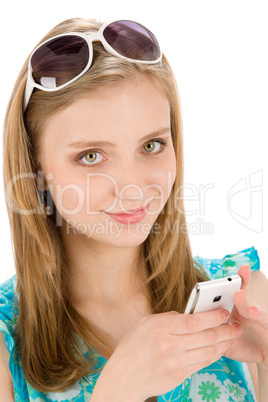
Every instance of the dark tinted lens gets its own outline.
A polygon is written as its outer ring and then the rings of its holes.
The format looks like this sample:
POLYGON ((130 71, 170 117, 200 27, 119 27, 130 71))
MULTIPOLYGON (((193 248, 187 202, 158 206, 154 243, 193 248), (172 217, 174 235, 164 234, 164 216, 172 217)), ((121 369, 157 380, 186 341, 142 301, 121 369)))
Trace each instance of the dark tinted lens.
POLYGON ((50 41, 49 41, 36 50, 32 56, 31 63, 33 71, 33 77, 36 83, 40 84, 45 87, 54 88, 66 83, 81 73, 85 68, 89 59, 89 50, 87 42, 81 37, 74 35, 67 35, 50 41))
POLYGON ((146 28, 141 25, 131 21, 119 21, 112 23, 106 27, 103 33, 104 37, 111 47, 115 50, 120 54, 128 58, 136 60, 147 61, 152 61, 157 60, 160 56, 160 49, 157 40, 153 34, 146 28))

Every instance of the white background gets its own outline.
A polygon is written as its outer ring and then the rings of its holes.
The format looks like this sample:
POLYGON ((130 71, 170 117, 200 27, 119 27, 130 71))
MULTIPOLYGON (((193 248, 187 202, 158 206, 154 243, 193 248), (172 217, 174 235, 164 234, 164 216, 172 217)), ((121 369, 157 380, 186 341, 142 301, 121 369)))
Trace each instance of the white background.
MULTIPOLYGON (((48 0, 44 2, 18 1, 4 2, 0 5, 1 21, 0 27, 1 59, 0 123, 2 129, 5 110, 15 80, 26 57, 41 38, 55 25, 65 19, 73 17, 86 17, 105 21, 120 18, 137 20, 150 28, 157 35, 163 51, 170 61, 178 81, 183 111, 185 162, 185 181, 187 185, 186 208, 193 254, 209 258, 221 258, 225 255, 253 246, 258 249, 262 270, 268 275, 267 241, 268 237, 267 202, 267 148, 268 126, 267 118, 268 78, 268 46, 267 1, 225 0, 182 0, 170 1, 145 0, 65 1, 48 0)), ((0 186, 1 223, 0 227, 1 253, 0 283, 15 272, 12 253, 8 221, 3 194, 2 178, 0 186)))

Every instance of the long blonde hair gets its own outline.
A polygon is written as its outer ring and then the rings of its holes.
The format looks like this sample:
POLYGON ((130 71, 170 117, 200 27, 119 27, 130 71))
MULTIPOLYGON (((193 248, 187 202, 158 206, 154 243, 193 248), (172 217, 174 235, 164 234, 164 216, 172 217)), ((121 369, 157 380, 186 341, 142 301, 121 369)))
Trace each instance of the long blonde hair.
MULTIPOLYGON (((4 178, 6 197, 12 235, 19 301, 19 312, 15 329, 17 350, 20 355, 25 378, 34 388, 43 392, 60 391, 65 389, 93 371, 94 357, 92 346, 98 350, 105 350, 109 356, 113 349, 98 331, 79 314, 73 307, 66 289, 66 275, 67 265, 60 230, 55 221, 55 213, 48 217, 38 203, 37 190, 37 180, 40 128, 45 119, 57 111, 64 108, 83 94, 101 87, 115 85, 123 80, 143 74, 150 78, 169 100, 172 136, 177 160, 177 175, 168 201, 141 249, 141 257, 145 263, 146 270, 142 273, 151 297, 151 312, 158 313, 174 310, 182 313, 191 290, 195 283, 204 278, 194 265, 187 230, 183 202, 183 159, 181 114, 177 86, 172 71, 164 55, 162 62, 156 65, 145 65, 127 62, 107 54, 100 43, 94 43, 94 61, 89 71, 73 84, 58 92, 34 91, 25 114, 22 110, 23 97, 27 74, 28 59, 21 70, 8 105, 4 128, 4 178), (89 359, 82 354, 80 336, 88 348, 89 359)), ((69 32, 88 32, 97 31, 102 24, 93 20, 81 19, 72 19, 62 22, 50 31, 42 41, 58 34, 69 32)))

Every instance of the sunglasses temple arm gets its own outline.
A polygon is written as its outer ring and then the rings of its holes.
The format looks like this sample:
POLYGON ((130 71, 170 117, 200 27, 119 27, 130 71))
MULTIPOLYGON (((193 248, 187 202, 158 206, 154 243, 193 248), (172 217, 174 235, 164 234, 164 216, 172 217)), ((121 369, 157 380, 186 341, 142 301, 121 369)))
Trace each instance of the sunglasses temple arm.
POLYGON ((27 80, 24 93, 23 106, 23 113, 24 113, 27 107, 31 96, 34 88, 30 82, 28 78, 27 80))

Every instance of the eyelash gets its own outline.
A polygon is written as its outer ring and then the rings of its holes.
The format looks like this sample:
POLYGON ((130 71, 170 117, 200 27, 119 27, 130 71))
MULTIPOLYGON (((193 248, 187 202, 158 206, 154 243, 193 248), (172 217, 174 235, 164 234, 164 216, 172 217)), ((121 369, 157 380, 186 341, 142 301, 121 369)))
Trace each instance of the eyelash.
MULTIPOLYGON (((165 147, 167 146, 167 142, 162 139, 150 139, 152 140, 148 140, 143 146, 143 149, 145 145, 151 142, 160 144, 161 145, 160 149, 156 152, 152 152, 152 153, 144 151, 143 153, 150 155, 152 157, 156 156, 163 152, 165 147)), ((98 154, 102 154, 96 149, 90 149, 77 156, 76 160, 81 164, 86 167, 93 167, 98 165, 102 162, 95 163, 91 163, 87 164, 81 161, 83 158, 84 157, 91 152, 97 153, 98 154)))

